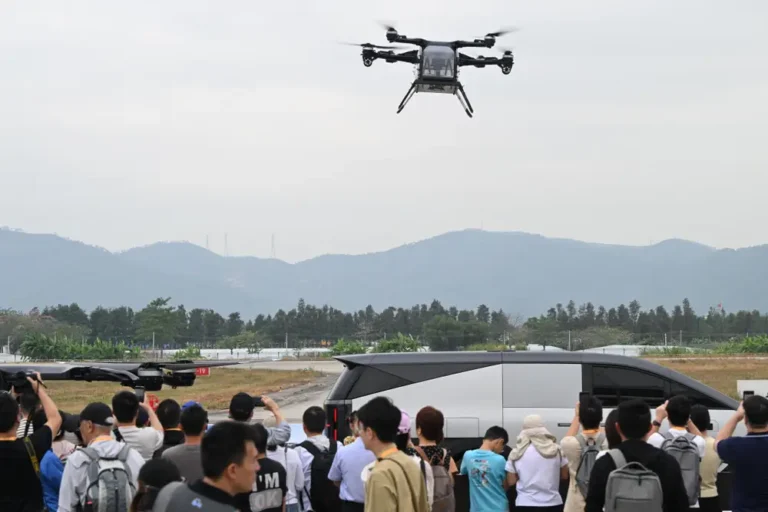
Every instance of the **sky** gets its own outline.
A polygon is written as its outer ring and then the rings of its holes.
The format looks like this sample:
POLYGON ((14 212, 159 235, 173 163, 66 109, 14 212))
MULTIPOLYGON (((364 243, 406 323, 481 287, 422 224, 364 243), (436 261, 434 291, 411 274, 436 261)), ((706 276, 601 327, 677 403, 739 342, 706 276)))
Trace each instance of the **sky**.
MULTIPOLYGON (((293 262, 327 253, 366 254, 463 228, 518 231, 597 242, 642 245, 680 237, 719 247, 741 247, 768 243, 765 192, 768 186, 768 64, 768 1, 752 0, 725 3, 712 0, 581 1, 439 0, 371 2, 136 0, 128 2, 4 0, 0 12, 0 226, 60 235, 116 251, 160 241, 186 240, 219 252, 234 255, 270 256, 274 234, 276 257, 293 262), (467 118, 455 97, 417 93, 401 115, 394 112, 414 77, 412 65, 377 62, 365 69, 358 51, 337 41, 387 43, 378 21, 394 21, 402 35, 440 39, 473 38, 509 25, 520 29, 498 42, 515 50, 515 67, 507 77, 498 68, 464 69, 460 77, 475 110, 475 119, 467 118)), ((498 55, 494 49, 473 54, 498 55)))

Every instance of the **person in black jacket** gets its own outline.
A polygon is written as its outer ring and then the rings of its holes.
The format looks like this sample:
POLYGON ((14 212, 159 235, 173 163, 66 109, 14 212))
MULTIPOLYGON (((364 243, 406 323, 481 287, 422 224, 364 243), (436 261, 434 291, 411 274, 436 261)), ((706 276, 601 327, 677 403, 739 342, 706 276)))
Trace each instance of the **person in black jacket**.
MULTIPOLYGON (((618 447, 628 462, 638 462, 658 475, 661 482, 663 494, 663 511, 668 512, 684 512, 690 509, 680 466, 672 456, 645 442, 651 431, 651 414, 648 405, 640 399, 623 402, 618 407, 618 417, 617 428, 623 441, 618 447)), ((585 512, 602 512, 605 504, 606 485, 611 472, 617 469, 611 456, 602 456, 596 460, 590 477, 585 512)))

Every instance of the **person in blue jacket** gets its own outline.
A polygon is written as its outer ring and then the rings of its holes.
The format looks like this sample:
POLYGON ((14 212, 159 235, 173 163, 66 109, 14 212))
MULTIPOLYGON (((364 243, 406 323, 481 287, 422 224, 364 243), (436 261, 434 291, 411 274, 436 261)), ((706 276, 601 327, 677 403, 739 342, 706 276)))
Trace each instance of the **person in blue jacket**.
MULTIPOLYGON (((58 511, 58 498, 64 469, 64 465, 52 449, 49 449, 39 462, 40 471, 39 475, 43 492, 43 501, 48 511, 58 511)), ((32 422, 33 428, 41 427, 46 423, 47 419, 44 411, 40 410, 33 415, 32 422)), ((64 431, 61 429, 55 436, 54 441, 59 440, 64 437, 64 431)))

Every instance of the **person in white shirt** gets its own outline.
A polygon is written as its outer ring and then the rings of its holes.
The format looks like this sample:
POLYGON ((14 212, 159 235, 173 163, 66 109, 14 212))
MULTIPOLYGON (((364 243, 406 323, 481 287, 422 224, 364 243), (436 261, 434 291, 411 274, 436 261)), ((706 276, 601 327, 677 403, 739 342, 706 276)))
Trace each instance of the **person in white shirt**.
POLYGON ((530 415, 523 420, 523 429, 517 439, 516 444, 509 456, 506 466, 508 486, 517 485, 517 495, 515 506, 516 512, 560 512, 563 508, 563 501, 559 491, 560 482, 569 478, 568 462, 554 436, 547 430, 541 417, 537 415, 530 415))
POLYGON ((146 461, 152 459, 154 452, 162 447, 164 438, 164 430, 162 424, 152 408, 147 403, 141 402, 133 392, 127 391, 121 391, 112 398, 112 409, 118 426, 113 432, 114 437, 119 441, 123 441, 138 452, 146 461), (146 412, 149 418, 150 428, 140 428, 135 425, 141 408, 146 412))
MULTIPOLYGON (((286 442, 279 445, 272 446, 268 445, 266 454, 269 459, 279 462, 285 468, 287 475, 286 512, 299 512, 300 508, 299 503, 299 497, 305 485, 304 478, 304 474, 300 458, 296 450, 287 447, 286 442)), ((268 416, 262 423, 265 428, 273 428, 277 426, 277 419, 273 416, 268 416)))
POLYGON ((674 438, 688 434, 692 434, 692 443, 695 444, 699 452, 699 457, 703 458, 706 451, 706 442, 697 428, 690 420, 692 402, 685 396, 679 395, 672 398, 660 406, 656 410, 656 418, 653 422, 652 434, 648 439, 648 443, 657 448, 661 448, 668 438, 658 432, 663 423, 664 419, 668 419, 669 423, 668 436, 674 438))
MULTIPOLYGON (((326 451, 330 449, 330 441, 328 437, 324 435, 326 423, 326 415, 324 410, 320 407, 316 406, 312 406, 305 411, 302 418, 303 428, 308 439, 301 444, 311 443, 318 449, 322 451, 326 451)), ((300 445, 295 449, 300 459, 304 476, 304 491, 301 493, 303 502, 302 510, 307 511, 313 511, 309 496, 313 483, 311 480, 311 468, 314 457, 310 451, 300 445)), ((337 451, 342 447, 341 443, 337 441, 337 451)), ((331 482, 323 482, 324 486, 331 482)))

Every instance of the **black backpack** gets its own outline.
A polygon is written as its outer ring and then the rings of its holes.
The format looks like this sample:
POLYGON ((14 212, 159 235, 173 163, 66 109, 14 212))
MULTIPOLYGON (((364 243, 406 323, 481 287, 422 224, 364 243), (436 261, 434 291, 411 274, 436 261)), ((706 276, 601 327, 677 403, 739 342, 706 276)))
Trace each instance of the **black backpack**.
POLYGON ((310 453, 313 457, 310 468, 310 476, 311 486, 309 494, 309 499, 313 512, 337 512, 341 507, 341 502, 339 494, 339 488, 327 478, 337 451, 337 443, 331 439, 330 448, 327 450, 322 450, 310 441, 307 440, 299 445, 310 453))

